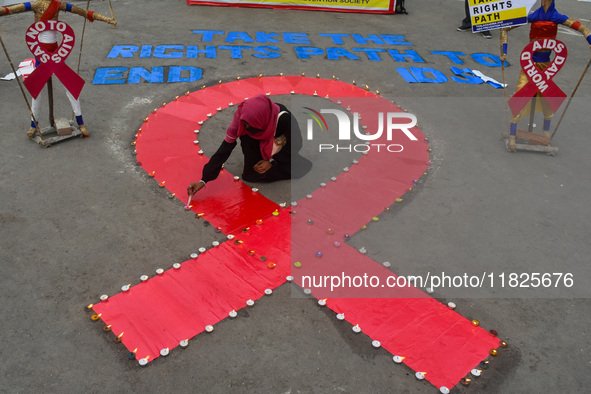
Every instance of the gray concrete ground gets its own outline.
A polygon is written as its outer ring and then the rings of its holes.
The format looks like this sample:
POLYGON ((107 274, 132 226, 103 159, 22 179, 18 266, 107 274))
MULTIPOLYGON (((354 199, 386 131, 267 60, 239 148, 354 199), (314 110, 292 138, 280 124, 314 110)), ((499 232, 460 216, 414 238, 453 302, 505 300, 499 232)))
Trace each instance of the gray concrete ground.
MULTIPOLYGON (((475 53, 499 54, 498 31, 491 40, 455 30, 463 16, 463 1, 414 0, 406 2, 410 15, 372 15, 282 10, 186 6, 184 1, 112 1, 119 26, 115 29, 99 22, 87 26, 80 73, 87 82, 82 94, 82 107, 92 138, 71 140, 45 149, 26 139, 29 115, 16 82, 0 81, 0 192, 1 330, 0 393, 139 392, 375 392, 432 393, 438 390, 427 382, 417 382, 408 367, 395 365, 386 351, 373 349, 367 336, 357 336, 311 299, 293 299, 287 284, 232 321, 221 321, 213 335, 199 337, 186 351, 176 350, 143 370, 126 358, 126 351, 82 310, 102 293, 116 294, 121 286, 158 267, 184 261, 189 253, 219 236, 183 211, 181 202, 172 200, 135 163, 130 142, 146 114, 179 94, 240 76, 306 73, 366 84, 418 116, 420 128, 431 140, 433 166, 405 201, 350 241, 357 246, 365 246, 375 261, 390 261, 398 275, 430 272, 471 273, 574 273, 574 286, 568 291, 514 291, 498 288, 459 294, 449 290, 434 293, 443 300, 454 299, 461 314, 499 332, 509 344, 470 387, 456 387, 452 392, 520 393, 547 392, 584 393, 591 387, 588 335, 591 324, 589 293, 590 180, 587 161, 591 77, 585 77, 556 137, 559 156, 506 152, 500 135, 506 126, 503 91, 486 85, 407 83, 394 68, 416 66, 437 69, 450 78, 450 66, 475 68, 500 81, 502 69, 483 66, 469 56, 475 53), (218 50, 217 58, 106 58, 114 45, 228 45, 223 34, 205 44, 192 30, 308 33, 312 44, 278 43, 280 58, 260 59, 245 51, 242 59, 232 59, 228 50, 218 50), (336 47, 325 33, 401 35, 414 46, 386 48, 414 49, 426 63, 397 62, 382 52, 380 61, 346 59, 330 60, 324 55, 299 60, 293 46, 336 47), (189 83, 91 84, 98 67, 152 67, 195 66, 203 70, 203 79, 189 83), (449 58, 430 51, 463 51, 464 66, 455 65, 449 58)), ((560 30, 559 36, 569 47, 568 63, 554 81, 566 92, 571 93, 590 57, 585 40, 560 30)), ((24 44, 24 32, 33 19, 31 13, 0 18, 0 32, 14 63, 31 56, 24 44)), ((517 55, 527 42, 527 27, 510 32, 510 66, 505 69, 511 95, 518 75, 517 55)), ((591 3, 561 0, 558 10, 588 23, 591 18, 591 3)), ((262 192, 279 201, 285 199, 288 182, 261 187, 262 192)), ((221 134, 231 114, 215 117, 207 127, 221 134)), ((69 109, 58 88, 56 114, 69 117, 69 109)), ((61 15, 80 34, 83 18, 61 15)), ((108 2, 92 1, 91 9, 109 15, 108 2)), ((11 68, 1 55, 0 74, 8 74, 11 68)), ((217 142, 213 134, 205 140, 210 154, 217 142)), ((349 37, 342 48, 359 47, 349 37)), ((77 50, 68 64, 76 66, 77 50)))

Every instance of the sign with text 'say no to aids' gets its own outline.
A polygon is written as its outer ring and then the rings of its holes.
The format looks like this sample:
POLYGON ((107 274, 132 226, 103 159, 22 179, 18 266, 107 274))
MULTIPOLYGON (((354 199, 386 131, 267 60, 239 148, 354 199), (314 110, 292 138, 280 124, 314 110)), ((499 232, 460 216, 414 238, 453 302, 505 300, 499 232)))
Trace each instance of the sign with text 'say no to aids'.
POLYGON ((192 5, 215 5, 241 7, 239 6, 250 7, 282 8, 291 9, 300 9, 326 11, 355 12, 368 13, 395 13, 394 8, 395 0, 187 0, 187 4, 192 5))
POLYGON ((469 0, 470 13, 473 32, 478 32, 526 24, 528 12, 537 0, 469 0))

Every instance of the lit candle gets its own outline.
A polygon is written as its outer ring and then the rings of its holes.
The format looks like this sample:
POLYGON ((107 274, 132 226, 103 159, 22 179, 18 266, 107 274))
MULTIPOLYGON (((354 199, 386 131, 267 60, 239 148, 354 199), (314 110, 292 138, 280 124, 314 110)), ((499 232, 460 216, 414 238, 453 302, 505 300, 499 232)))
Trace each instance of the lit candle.
POLYGON ((311 295, 312 292, 311 289, 306 288, 306 289, 303 290, 304 294, 309 295, 311 295))
POLYGON ((199 155, 203 155, 204 153, 204 151, 203 150, 199 150, 198 153, 199 155))
POLYGON ((310 219, 308 219, 307 223, 311 225, 313 224, 313 221, 310 219))
POLYGON ((507 347, 507 342, 503 341, 501 341, 500 344, 501 347, 507 347))
POLYGON ((140 278, 141 282, 145 282, 150 278, 146 275, 142 275, 140 278))
POLYGON ((425 378, 424 373, 420 372, 416 372, 415 375, 416 379, 419 380, 423 380, 425 378))
POLYGON ((256 303, 251 299, 250 299, 246 301, 246 305, 248 306, 252 306, 256 303))
POLYGON ((201 125, 203 124, 203 121, 198 121, 198 124, 201 125))
POLYGON ((120 343, 122 339, 123 334, 125 333, 123 332, 121 332, 114 340, 116 343, 120 343))
POLYGON ((191 253, 190 258, 195 259, 199 256, 198 255, 197 253, 191 253))
POLYGON ((137 348, 133 351, 129 352, 127 357, 131 360, 135 358, 136 356, 137 348))
POLYGON ((321 188, 322 187, 326 187, 326 183, 320 183, 321 188))
POLYGON ((201 247, 198 249, 199 253, 203 253, 206 252, 206 248, 205 247, 201 247))
POLYGON ((199 141, 198 140, 194 140, 193 143, 195 145, 199 144, 199 141))
POLYGON ((255 251, 253 250, 249 250, 248 253, 251 257, 252 256, 255 254, 255 251))
POLYGON ((148 363, 148 358, 143 358, 138 361, 138 362, 141 367, 145 367, 148 363))
POLYGON ((163 181, 159 183, 159 187, 164 187, 165 185, 165 181, 163 181))
POLYGON ((337 241, 336 240, 333 244, 334 247, 340 247, 341 245, 341 243, 337 241))
POLYGON ((195 129, 194 132, 196 134, 197 134, 201 131, 199 129, 195 129))
POLYGON ((230 240, 234 239, 235 236, 231 234, 228 234, 227 237, 228 240, 230 240))
POLYGON ((257 188, 252 188, 252 191, 256 193, 256 191, 257 193, 259 189, 257 188))
POLYGON ((237 312, 234 310, 233 310, 229 312, 229 316, 230 318, 234 318, 237 317, 237 312))
POLYGON ((452 310, 456 308, 456 304, 453 302, 448 302, 448 308, 452 310))
POLYGON ((487 369, 488 367, 489 362, 490 361, 484 360, 480 362, 479 367, 483 369, 487 369))
POLYGON ((181 340, 179 344, 181 348, 185 349, 186 348, 187 348, 189 344, 189 340, 187 339, 183 339, 185 340, 181 340))
POLYGON ((449 394, 450 390, 450 389, 445 386, 441 386, 443 387, 440 387, 440 392, 443 394, 449 394))
POLYGON ((106 332, 110 332, 111 330, 111 325, 108 325, 106 326, 102 329, 106 332))
POLYGON ((306 197, 306 198, 311 199, 313 196, 311 194, 307 194, 306 197))
POLYGON ((181 266, 181 264, 179 263, 174 263, 173 266, 174 269, 179 269, 181 266))
POLYGON ((238 176, 234 176, 234 180, 237 181, 241 178, 238 176))
POLYGON ((348 167, 344 167, 343 170, 344 172, 348 172, 349 170, 349 168, 348 167))
POLYGON ((297 268, 301 268, 302 265, 301 262, 294 262, 294 267, 297 268))
POLYGON ((291 95, 295 94, 295 91, 291 90, 293 91, 290 91, 290 94, 293 94, 291 95))
POLYGON ((492 357, 493 355, 493 357, 498 355, 498 351, 495 349, 491 349, 489 353, 492 357))
POLYGON ((265 289, 264 291, 265 295, 271 295, 272 293, 272 289, 265 289))
POLYGON ((267 265, 269 269, 272 269, 276 267, 276 263, 270 262, 271 263, 267 263, 269 264, 267 265))
POLYGON ((372 342, 372 346, 376 348, 382 347, 381 346, 381 345, 380 341, 375 340, 373 341, 372 342))
POLYGON ((461 384, 465 386, 469 385, 471 381, 471 379, 469 378, 462 378, 460 381, 461 384))
POLYGON ((219 246, 219 242, 217 241, 213 241, 212 244, 214 247, 218 247, 219 246))
POLYGON ((287 276, 286 279, 288 282, 294 281, 292 280, 294 279, 293 276, 289 275, 291 276, 287 276))
POLYGON ((318 251, 315 253, 315 256, 319 258, 322 257, 323 253, 322 255, 322 252, 318 251))
POLYGON ((372 221, 379 221, 379 217, 372 217, 372 221))
POLYGON ((331 177, 331 181, 335 181, 338 179, 335 177, 331 177))
POLYGON ((214 329, 215 328, 211 325, 207 325, 205 328, 205 331, 209 333, 211 333, 214 329))
POLYGON ((319 298, 318 303, 320 306, 325 306, 326 304, 326 299, 320 299, 319 298))
POLYGON ((91 316, 91 320, 94 321, 100 320, 99 319, 102 314, 95 314, 91 316))
POLYGON ((164 357, 168 356, 169 352, 169 348, 163 348, 162 350, 161 348, 160 355, 164 357))
POLYGON ((481 375, 481 370, 474 368, 476 369, 472 369, 470 373, 475 377, 480 377, 481 375))
POLYGON ((358 324, 352 327, 352 331, 355 333, 360 333, 361 331, 361 329, 358 324))
POLYGON ((257 219, 256 222, 257 225, 262 225, 263 221, 262 219, 257 219))
POLYGON ((127 292, 130 288, 131 284, 127 284, 127 285, 122 286, 121 290, 124 292, 127 292))
POLYGON ((402 363, 402 362, 404 358, 405 357, 403 357, 396 355, 394 356, 393 357, 393 361, 398 364, 402 363))
POLYGON ((355 159, 351 162, 354 164, 357 164, 358 162, 359 161, 355 159))
POLYGON ((108 295, 104 294, 100 296, 100 301, 103 302, 107 301, 108 299, 108 295))
POLYGON ((295 202, 291 202, 291 206, 296 207, 297 206, 297 202, 293 201, 295 202))
POLYGON ((472 325, 475 326, 479 326, 479 321, 477 320, 472 320, 472 325))
POLYGON ((158 268, 156 271, 156 272, 158 275, 162 275, 164 271, 162 268, 158 268))
POLYGON ((271 214, 274 216, 278 216, 279 215, 279 211, 277 210, 276 210, 271 214))
POLYGON ((345 318, 345 317, 344 313, 340 313, 336 315, 336 318, 339 320, 344 320, 345 318))

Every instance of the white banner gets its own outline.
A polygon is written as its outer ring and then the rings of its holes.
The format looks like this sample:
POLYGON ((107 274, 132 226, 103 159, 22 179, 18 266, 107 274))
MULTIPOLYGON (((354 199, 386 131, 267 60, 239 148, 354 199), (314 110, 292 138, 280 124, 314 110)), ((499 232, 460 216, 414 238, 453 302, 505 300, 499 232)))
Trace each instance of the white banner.
POLYGON ((473 32, 477 32, 527 24, 527 16, 537 0, 469 0, 470 12, 473 32))

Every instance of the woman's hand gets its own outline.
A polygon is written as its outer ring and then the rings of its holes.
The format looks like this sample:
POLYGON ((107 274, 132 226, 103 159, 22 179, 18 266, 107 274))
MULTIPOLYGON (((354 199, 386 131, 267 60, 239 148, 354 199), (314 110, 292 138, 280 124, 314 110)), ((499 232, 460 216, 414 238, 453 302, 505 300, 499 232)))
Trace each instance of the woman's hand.
POLYGON ((255 171, 261 174, 262 174, 268 171, 272 166, 271 162, 267 160, 262 160, 253 166, 253 167, 255 171))
POLYGON ((191 183, 187 189, 187 194, 190 196, 192 196, 200 190, 205 186, 205 183, 202 181, 200 181, 196 183, 191 183))

